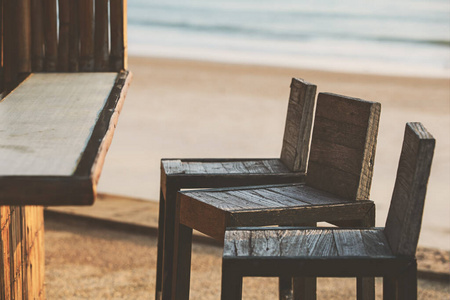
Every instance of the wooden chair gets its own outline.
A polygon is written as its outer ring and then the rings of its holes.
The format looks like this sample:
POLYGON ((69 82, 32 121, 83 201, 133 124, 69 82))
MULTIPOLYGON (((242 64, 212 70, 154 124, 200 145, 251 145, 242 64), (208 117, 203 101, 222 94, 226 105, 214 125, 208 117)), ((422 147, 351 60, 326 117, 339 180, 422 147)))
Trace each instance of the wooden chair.
POLYGON ((0 230, 0 299, 44 299, 44 233, 43 206, 62 205, 91 205, 96 197, 96 187, 132 74, 127 69, 126 20, 126 0, 0 0, 0 132, 0 230))
POLYGON ((252 184, 259 185, 275 183, 298 182, 303 182, 306 168, 315 102, 316 86, 300 79, 292 78, 284 136, 280 158, 270 159, 162 159, 161 164, 161 185, 158 233, 158 253, 156 291, 156 299, 170 299, 172 288, 171 284, 173 255, 173 247, 176 207, 176 197, 178 190, 186 188, 202 188, 239 186, 252 184))
POLYGON ((242 276, 311 276, 334 277, 379 276, 383 277, 383 285, 384 299, 417 299, 417 267, 415 255, 421 224, 426 190, 435 144, 435 140, 420 123, 407 123, 394 190, 385 228, 355 229, 333 228, 269 228, 239 228, 226 230, 222 270, 222 300, 241 299, 242 285, 242 276))
MULTIPOLYGON (((300 225, 313 226, 320 221, 333 222, 340 225, 359 226, 369 227, 374 225, 374 203, 368 200, 371 182, 380 109, 379 103, 321 92, 318 97, 307 175, 305 185, 301 183, 252 187, 241 187, 180 192, 177 199, 177 223, 175 235, 175 252, 173 284, 177 299, 187 299, 189 294, 190 265, 192 228, 219 240, 223 240, 226 227, 279 225, 284 226, 300 225)), ((315 279, 297 280, 296 285, 309 285, 314 290, 315 279)), ((373 279, 359 279, 361 285, 373 286, 373 279)), ((280 277, 280 285, 290 286, 288 279, 280 277)), ((367 287, 368 299, 373 292, 367 287)))

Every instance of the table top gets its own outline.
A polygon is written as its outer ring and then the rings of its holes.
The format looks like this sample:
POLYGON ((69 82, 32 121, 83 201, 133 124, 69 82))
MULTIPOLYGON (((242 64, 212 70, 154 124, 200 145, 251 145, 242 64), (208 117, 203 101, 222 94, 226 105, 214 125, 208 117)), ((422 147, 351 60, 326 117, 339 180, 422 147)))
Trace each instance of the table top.
POLYGON ((0 205, 84 205, 93 203, 96 193, 96 186, 107 150, 111 142, 114 130, 131 77, 128 71, 117 73, 41 73, 32 74, 0 102, 0 191, 0 205))

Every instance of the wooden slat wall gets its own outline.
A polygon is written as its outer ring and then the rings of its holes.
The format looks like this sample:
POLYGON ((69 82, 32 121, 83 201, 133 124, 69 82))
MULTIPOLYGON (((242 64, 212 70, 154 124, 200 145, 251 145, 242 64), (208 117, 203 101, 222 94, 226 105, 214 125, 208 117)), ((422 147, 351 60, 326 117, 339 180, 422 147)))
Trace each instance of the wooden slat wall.
POLYGON ((1 26, 3 38, 0 44, 2 60, 0 92, 14 88, 29 72, 51 72, 60 71, 64 72, 93 71, 119 71, 127 68, 126 6, 126 0, 18 0, 16 1, 3 1, 1 6, 2 22, 1 26), (108 19, 108 5, 111 13, 108 19), (57 28, 59 19, 59 33, 57 28))
POLYGON ((405 129, 404 140, 399 163, 395 185, 386 223, 385 234, 388 240, 392 250, 396 254, 414 256, 418 242, 421 225, 425 197, 435 145, 435 141, 432 135, 419 123, 408 123, 405 129))
POLYGON ((318 96, 317 105, 306 182, 309 186, 329 192, 349 200, 368 200, 370 192, 379 119, 381 107, 379 103, 332 94, 322 93, 318 96))
POLYGON ((1 236, 0 243, 0 299, 45 299, 44 282, 44 253, 43 238, 44 231, 43 208, 32 206, 21 207, 13 206, 0 206, 0 213, 1 236))

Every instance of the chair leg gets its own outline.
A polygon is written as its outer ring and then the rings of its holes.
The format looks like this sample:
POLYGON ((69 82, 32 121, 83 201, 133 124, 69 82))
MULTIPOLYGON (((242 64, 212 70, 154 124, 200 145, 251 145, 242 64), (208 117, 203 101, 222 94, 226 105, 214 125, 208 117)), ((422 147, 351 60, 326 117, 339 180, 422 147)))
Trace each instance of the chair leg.
POLYGON ((242 285, 243 277, 238 274, 230 269, 225 261, 223 261, 222 266, 222 275, 221 296, 221 300, 238 300, 242 299, 242 285))
MULTIPOLYGON (((292 278, 293 283, 292 288, 293 292, 292 295, 294 300, 316 300, 317 284, 317 278, 313 277, 299 277, 297 278, 292 278)), ((294 226, 309 227, 316 227, 318 223, 314 222, 301 223, 293 224, 294 226)))
POLYGON ((393 300, 397 299, 397 281, 395 278, 386 276, 387 277, 383 277, 383 299, 386 300, 393 300))
POLYGON ((417 300, 417 264, 415 260, 413 263, 409 265, 406 271, 399 276, 397 286, 397 290, 398 300, 417 300))
POLYGON ((172 299, 181 300, 189 300, 190 279, 191 263, 192 241, 192 235, 193 229, 181 224, 177 221, 175 233, 174 254, 173 271, 172 294, 172 299))
POLYGON ((292 278, 288 277, 279 277, 279 299, 282 300, 292 299, 292 278))
POLYGON ((375 298, 375 278, 371 277, 358 277, 357 280, 357 299, 360 300, 374 300, 375 298))
POLYGON ((163 194, 162 189, 160 191, 159 208, 158 231, 157 254, 157 268, 156 277, 155 296, 155 300, 160 300, 162 296, 162 271, 163 265, 164 231, 164 221, 165 217, 164 213, 165 201, 163 194))
POLYGON ((173 276, 172 276, 174 256, 174 246, 175 226, 176 204, 176 196, 178 191, 178 187, 173 186, 166 184, 166 194, 164 212, 165 212, 164 217, 163 245, 162 266, 162 295, 161 299, 166 300, 172 298, 172 284, 173 276))
POLYGON ((316 300, 317 280, 315 277, 299 277, 293 279, 293 300, 316 300))

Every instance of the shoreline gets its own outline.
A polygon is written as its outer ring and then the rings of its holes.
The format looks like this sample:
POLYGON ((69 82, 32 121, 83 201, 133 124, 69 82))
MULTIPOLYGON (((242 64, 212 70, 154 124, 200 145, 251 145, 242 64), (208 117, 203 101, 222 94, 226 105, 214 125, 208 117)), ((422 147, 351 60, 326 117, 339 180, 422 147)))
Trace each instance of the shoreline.
POLYGON ((450 204, 446 199, 450 193, 450 134, 450 87, 448 79, 388 76, 365 74, 342 73, 291 68, 230 64, 215 62, 129 56, 129 67, 134 76, 99 183, 99 192, 158 201, 159 192, 160 159, 174 157, 230 158, 235 157, 279 157, 283 133, 291 77, 299 77, 318 85, 318 92, 330 92, 378 102, 382 105, 371 197, 377 203, 377 226, 383 226, 389 205, 406 121, 421 121, 437 140, 436 149, 429 183, 420 244, 450 250, 450 204))

